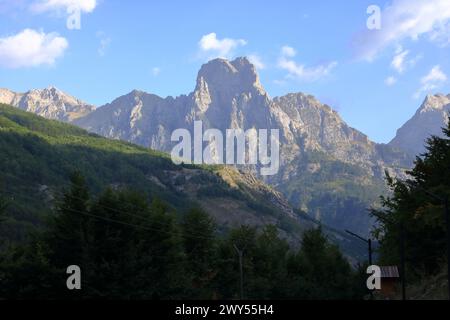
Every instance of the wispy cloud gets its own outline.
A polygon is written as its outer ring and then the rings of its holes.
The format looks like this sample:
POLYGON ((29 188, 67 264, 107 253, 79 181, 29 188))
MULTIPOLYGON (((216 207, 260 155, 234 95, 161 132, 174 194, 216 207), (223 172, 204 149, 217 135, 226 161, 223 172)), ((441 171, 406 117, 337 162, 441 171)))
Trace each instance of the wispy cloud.
POLYGON ((329 75, 333 69, 337 66, 337 62, 333 61, 326 64, 317 65, 312 67, 308 67, 293 60, 297 53, 295 49, 289 46, 284 46, 281 50, 281 54, 278 63, 278 67, 288 72, 288 77, 308 81, 315 81, 329 75))
POLYGON ((437 66, 432 67, 428 74, 427 74, 421 78, 421 86, 415 93, 413 97, 417 99, 420 98, 421 94, 428 92, 429 92, 436 89, 445 82, 447 81, 447 75, 442 71, 440 65, 435 65, 437 66))
POLYGON ((395 70, 400 74, 401 74, 408 69, 414 67, 416 64, 422 57, 421 55, 418 55, 413 58, 409 58, 408 56, 410 55, 410 51, 402 48, 402 46, 398 46, 396 50, 393 58, 391 62, 391 67, 395 70))
POLYGON ((295 49, 289 46, 283 46, 281 50, 281 52, 282 56, 287 57, 295 57, 297 53, 295 49))
POLYGON ((0 38, 0 65, 3 67, 10 68, 33 67, 41 65, 51 65, 55 63, 56 59, 63 55, 68 46, 68 42, 65 38, 60 36, 56 33, 49 33, 47 34, 42 31, 37 31, 30 29, 25 29, 19 33, 8 37, 0 38))
POLYGON ((396 84, 397 80, 394 76, 390 76, 385 79, 385 84, 388 86, 394 86, 392 85, 396 84))
POLYGON ((153 67, 152 70, 152 75, 155 77, 159 76, 160 72, 161 74, 161 69, 158 67, 153 67))
POLYGON ((422 37, 425 37, 432 41, 442 41, 442 39, 450 39, 450 6, 448 0, 394 0, 391 4, 382 11, 381 16, 382 25, 380 30, 366 30, 357 35, 354 40, 354 44, 358 58, 372 61, 382 50, 391 45, 400 43, 406 39, 410 39, 417 40, 422 37))
POLYGON ((29 4, 25 2, 27 1, 25 0, 0 0, 0 14, 6 14, 14 16, 16 16, 21 13, 21 11, 27 8, 29 4))
POLYGON ((229 58, 232 56, 233 52, 237 47, 246 45, 247 41, 243 39, 236 39, 228 38, 218 39, 216 33, 209 33, 211 34, 204 35, 199 42, 199 47, 202 52, 208 55, 208 58, 218 58, 216 57, 225 58, 229 58))
POLYGON ((97 50, 98 54, 102 57, 106 54, 106 52, 112 41, 110 37, 107 36, 104 32, 100 31, 98 33, 97 31, 97 36, 100 40, 99 46, 97 50))
POLYGON ((394 69, 399 73, 403 73, 403 72, 405 68, 405 62, 406 58, 409 53, 409 50, 403 50, 402 47, 399 47, 396 51, 396 52, 391 63, 391 67, 394 69))
POLYGON ((52 12, 62 12, 62 11, 66 12, 68 8, 77 8, 81 11, 87 13, 91 13, 96 8, 97 4, 97 0, 37 0, 32 3, 30 7, 32 11, 37 13, 52 12))
POLYGON ((262 59, 259 55, 255 54, 250 54, 252 55, 248 55, 247 57, 252 64, 257 68, 255 69, 262 70, 266 68, 265 64, 262 60, 262 59))

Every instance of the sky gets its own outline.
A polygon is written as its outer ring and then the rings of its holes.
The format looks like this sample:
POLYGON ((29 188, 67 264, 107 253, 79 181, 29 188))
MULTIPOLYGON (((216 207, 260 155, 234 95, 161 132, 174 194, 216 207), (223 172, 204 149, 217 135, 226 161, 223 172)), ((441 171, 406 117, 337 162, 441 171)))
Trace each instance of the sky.
POLYGON ((288 0, 266 1, 246 0, 211 1, 195 0, 0 0, 0 87, 20 92, 53 86, 87 102, 100 106, 135 89, 142 90, 162 96, 187 94, 194 89, 197 73, 203 63, 218 57, 230 59, 246 55, 256 66, 263 85, 270 96, 279 96, 292 92, 303 92, 313 95, 336 110, 349 125, 361 131, 377 142, 389 142, 395 135, 396 130, 414 114, 427 94, 450 93, 450 0, 288 0))

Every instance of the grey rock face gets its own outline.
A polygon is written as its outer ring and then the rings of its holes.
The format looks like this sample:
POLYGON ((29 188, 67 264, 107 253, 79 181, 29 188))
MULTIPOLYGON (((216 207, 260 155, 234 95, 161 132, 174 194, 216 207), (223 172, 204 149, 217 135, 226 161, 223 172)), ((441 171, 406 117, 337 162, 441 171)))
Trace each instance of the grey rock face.
MULTIPOLYGON (((341 228, 347 228, 366 234, 370 225, 366 210, 378 197, 384 186, 383 178, 385 169, 395 175, 402 175, 405 167, 411 166, 412 158, 390 146, 373 143, 364 134, 348 126, 335 111, 312 96, 301 93, 294 93, 275 98, 270 98, 261 84, 255 68, 246 58, 238 58, 232 61, 215 59, 202 66, 198 74, 194 91, 187 95, 163 98, 140 91, 133 91, 81 117, 71 119, 74 124, 106 137, 128 141, 158 150, 170 152, 176 143, 170 141, 172 132, 180 127, 188 130, 193 134, 193 121, 202 120, 204 129, 216 128, 225 133, 225 129, 280 129, 280 171, 276 176, 260 177, 283 193, 293 205, 312 214, 316 218, 341 228)), ((15 101, 19 98, 6 91, 3 95, 5 101, 15 101)), ((246 166, 241 168, 258 174, 257 168, 246 166)), ((42 112, 45 117, 49 114, 42 112)))
MULTIPOLYGON (((82 118, 78 119, 74 123, 93 132, 110 138, 121 139, 163 151, 170 151, 175 144, 170 141, 171 132, 179 128, 188 129, 192 135, 194 121, 203 120, 204 129, 216 128, 222 131, 232 128, 251 129, 280 129, 280 172, 275 176, 259 177, 283 192, 291 203, 297 207, 312 213, 314 217, 342 228, 346 227, 367 234, 370 223, 366 210, 383 190, 385 169, 394 175, 402 175, 405 168, 411 165, 412 159, 399 150, 370 141, 366 135, 348 126, 336 112, 313 97, 302 93, 291 94, 271 99, 260 83, 255 67, 245 58, 239 58, 233 61, 215 59, 204 65, 199 71, 194 91, 186 96, 161 98, 144 92, 134 91, 113 101, 82 118), (358 190, 358 194, 353 194, 353 190, 358 190), (349 205, 354 212, 349 213, 349 205), (339 204, 344 207, 335 209, 339 204)), ((242 168, 258 173, 255 167, 242 168)))
POLYGON ((86 115, 95 110, 95 107, 71 96, 66 94, 54 87, 50 87, 42 90, 32 90, 25 93, 19 93, 13 92, 7 89, 0 89, 0 103, 8 104, 13 106, 36 114, 49 119, 64 121, 69 122, 86 115))
POLYGON ((412 155, 419 155, 425 151, 425 147, 426 139, 432 135, 441 136, 443 135, 441 128, 446 126, 448 117, 450 110, 450 94, 446 96, 441 94, 435 95, 428 95, 413 117, 402 126, 397 132, 396 137, 388 144, 391 146, 400 148, 406 151, 412 155))
POLYGON ((215 59, 204 65, 199 72, 195 90, 187 96, 161 98, 157 96, 138 91, 134 91, 113 101, 82 118, 78 119, 74 123, 93 132, 112 138, 125 140, 164 151, 170 151, 173 146, 169 139, 173 130, 180 128, 192 129, 194 120, 203 120, 204 129, 215 128, 225 131, 230 128, 240 128, 246 130, 251 128, 264 129, 280 129, 280 136, 282 152, 282 165, 291 162, 299 153, 309 151, 321 151, 341 161, 359 164, 369 169, 384 162, 383 156, 378 153, 376 144, 370 141, 367 136, 345 124, 336 112, 313 97, 302 93, 292 94, 277 98, 271 99, 262 86, 255 68, 246 58, 239 58, 231 62, 224 59, 215 59))

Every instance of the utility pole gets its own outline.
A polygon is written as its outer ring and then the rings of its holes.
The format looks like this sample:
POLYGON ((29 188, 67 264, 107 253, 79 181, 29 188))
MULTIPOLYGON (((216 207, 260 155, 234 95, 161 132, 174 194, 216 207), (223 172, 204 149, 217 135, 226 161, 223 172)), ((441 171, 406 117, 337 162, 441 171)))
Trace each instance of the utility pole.
POLYGON ((371 239, 366 239, 361 236, 358 235, 348 230, 345 230, 347 233, 355 237, 368 244, 368 257, 369 265, 372 265, 372 243, 371 239))
POLYGON ((394 222, 394 220, 389 219, 385 217, 380 217, 379 215, 378 219, 382 220, 384 223, 388 223, 395 224, 399 229, 400 234, 399 235, 400 246, 399 250, 400 258, 400 276, 402 284, 402 300, 406 300, 406 278, 405 273, 406 269, 405 256, 405 222, 403 218, 400 222, 394 222))
POLYGON ((406 281, 405 252, 405 231, 404 224, 403 220, 400 224, 400 251, 401 267, 401 271, 402 291, 402 300, 406 300, 406 281))
POLYGON ((240 299, 243 300, 244 298, 243 279, 243 253, 244 249, 240 249, 235 244, 233 245, 238 255, 239 259, 240 277, 240 299))
MULTIPOLYGON (((368 256, 369 266, 373 265, 372 264, 372 242, 370 238, 368 239, 366 239, 348 230, 345 230, 347 233, 355 237, 368 244, 368 256)), ((374 291, 370 290, 370 296, 372 300, 373 298, 373 292, 374 291)))
POLYGON ((445 200, 445 204, 444 206, 446 223, 447 241, 447 270, 448 274, 447 275, 448 295, 448 299, 450 300, 450 220, 449 203, 449 199, 448 196, 445 200))
POLYGON ((417 187, 429 196, 437 200, 443 204, 444 208, 444 216, 446 224, 447 246, 447 276, 448 296, 449 301, 450 299, 450 222, 449 201, 449 197, 443 198, 442 197, 428 191, 422 187, 417 187))

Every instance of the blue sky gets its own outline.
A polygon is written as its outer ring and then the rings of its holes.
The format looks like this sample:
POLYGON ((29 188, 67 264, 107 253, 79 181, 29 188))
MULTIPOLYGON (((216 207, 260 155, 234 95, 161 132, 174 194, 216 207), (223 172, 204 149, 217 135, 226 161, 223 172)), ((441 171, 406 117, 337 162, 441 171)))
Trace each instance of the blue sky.
POLYGON ((262 84, 272 97, 299 91, 312 94, 338 111, 347 123, 365 133, 374 141, 387 142, 395 135, 395 131, 414 114, 427 93, 450 93, 450 0, 370 0, 260 1, 252 0, 230 1, 58 0, 0 0, 0 86, 21 92, 53 85, 87 102, 102 105, 134 89, 139 89, 162 96, 186 94, 193 90, 197 73, 201 65, 210 58, 248 56, 258 65, 262 84), (369 30, 366 25, 369 5, 377 5, 380 9, 381 25, 379 30, 369 30), (67 29, 68 10, 73 8, 79 8, 81 29, 67 29))

